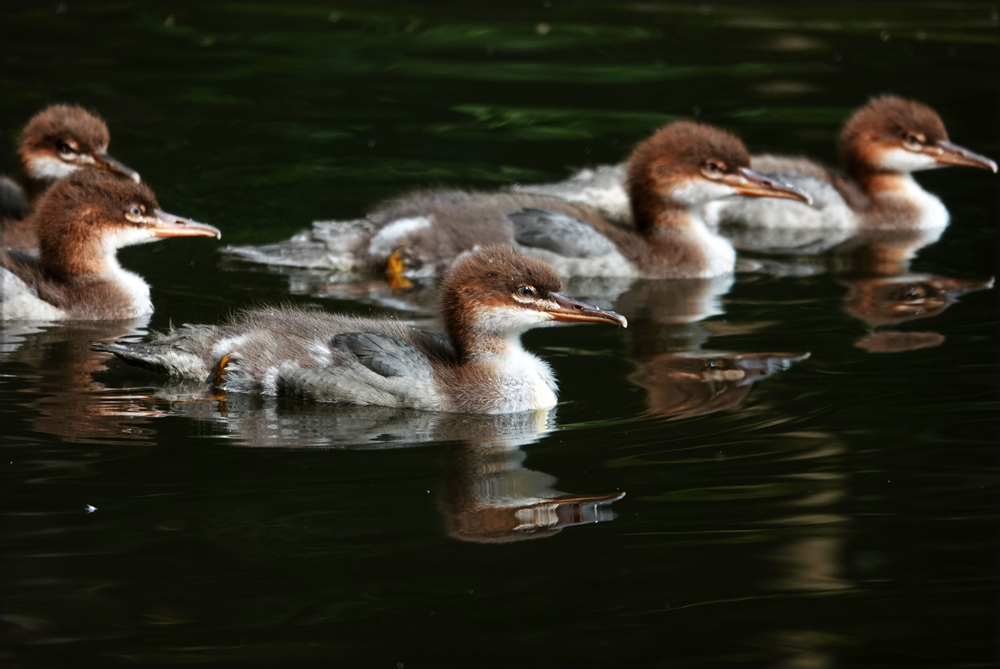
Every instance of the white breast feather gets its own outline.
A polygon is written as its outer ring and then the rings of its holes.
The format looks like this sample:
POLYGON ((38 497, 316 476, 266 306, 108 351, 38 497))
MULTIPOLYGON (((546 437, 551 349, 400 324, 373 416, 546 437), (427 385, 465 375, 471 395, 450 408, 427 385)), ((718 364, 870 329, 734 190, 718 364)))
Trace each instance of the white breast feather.
POLYGON ((382 228, 369 242, 368 253, 373 259, 383 259, 388 257, 394 250, 402 239, 416 231, 429 227, 432 222, 432 218, 420 216, 395 220, 382 228))
POLYGON ((493 413, 509 413, 530 410, 549 409, 557 403, 556 384, 549 364, 522 349, 519 341, 509 344, 507 351, 494 362, 496 374, 499 380, 498 399, 493 413))
POLYGON ((922 229, 944 229, 949 224, 950 214, 940 199, 934 195, 924 190, 910 175, 901 175, 903 186, 903 197, 918 207, 920 212, 919 221, 915 227, 922 229))
POLYGON ((705 269, 699 278, 709 278, 732 273, 735 267, 736 251, 730 242, 709 229, 701 217, 700 206, 695 206, 688 212, 692 220, 690 230, 702 249, 708 262, 705 269))

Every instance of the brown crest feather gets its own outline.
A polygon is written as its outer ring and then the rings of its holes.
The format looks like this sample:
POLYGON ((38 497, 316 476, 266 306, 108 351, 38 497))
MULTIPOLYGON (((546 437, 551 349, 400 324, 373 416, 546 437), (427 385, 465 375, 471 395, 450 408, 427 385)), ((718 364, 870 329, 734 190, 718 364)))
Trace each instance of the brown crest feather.
POLYGON ((561 280, 553 269, 541 261, 524 257, 512 248, 504 246, 488 246, 476 251, 459 262, 442 281, 440 292, 440 307, 446 329, 452 336, 459 360, 465 355, 467 346, 462 339, 462 333, 469 332, 472 321, 476 314, 473 305, 488 305, 507 301, 518 287, 524 285, 534 286, 542 295, 562 290, 561 280))
POLYGON ((93 170, 80 170, 57 182, 44 193, 31 217, 38 230, 40 254, 44 264, 54 273, 63 275, 85 273, 85 267, 91 260, 88 251, 98 252, 101 232, 106 231, 108 223, 118 223, 123 227, 130 225, 124 217, 126 210, 134 204, 141 204, 149 214, 159 208, 155 195, 148 186, 93 170))
POLYGON ((677 121, 667 125, 642 142, 635 148, 628 161, 627 186, 633 210, 633 216, 637 229, 645 234, 651 231, 655 224, 656 212, 664 207, 664 199, 672 179, 699 169, 708 160, 718 161, 724 165, 726 171, 733 171, 741 167, 750 167, 750 155, 741 141, 734 135, 709 125, 688 121, 677 121))
POLYGON ((19 139, 19 150, 23 159, 26 153, 43 148, 54 149, 57 143, 72 140, 77 143, 81 152, 91 152, 107 148, 110 140, 109 131, 103 120, 79 106, 63 105, 53 105, 36 114, 23 129, 19 139))
POLYGON ((872 99, 846 122, 841 133, 841 150, 848 173, 855 174, 873 170, 871 162, 876 154, 870 150, 873 144, 902 141, 909 134, 923 134, 930 144, 949 138, 940 116, 931 108, 918 102, 891 95, 883 95, 872 99))

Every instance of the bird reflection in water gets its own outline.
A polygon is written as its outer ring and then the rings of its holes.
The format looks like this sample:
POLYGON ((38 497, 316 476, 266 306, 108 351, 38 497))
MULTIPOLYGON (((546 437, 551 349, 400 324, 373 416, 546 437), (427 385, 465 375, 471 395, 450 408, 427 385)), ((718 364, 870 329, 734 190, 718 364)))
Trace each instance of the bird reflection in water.
MULTIPOLYGON (((751 269, 779 275, 808 275, 831 273, 839 276, 838 281, 849 290, 843 302, 845 312, 867 324, 872 330, 854 342, 856 346, 871 353, 903 352, 939 346, 946 340, 943 334, 930 331, 905 331, 879 329, 939 315, 966 293, 993 288, 993 280, 953 278, 911 272, 910 263, 923 248, 938 241, 943 229, 914 230, 863 230, 840 242, 824 255, 801 255, 780 260, 751 260, 744 264, 751 269)), ((779 253, 789 253, 780 237, 764 239, 757 237, 755 249, 779 253)), ((781 233, 777 231, 764 231, 759 234, 781 233)))
POLYGON ((953 304, 965 293, 992 288, 993 280, 952 279, 938 276, 908 274, 895 277, 874 277, 844 280, 849 290, 844 302, 845 311, 869 325, 873 330, 857 340, 856 346, 872 353, 900 352, 940 346, 946 338, 938 332, 883 330, 877 328, 898 325, 909 321, 937 316, 953 304))
POLYGON ((524 468, 526 454, 519 448, 510 446, 466 443, 448 456, 447 473, 439 504, 449 536, 459 540, 481 543, 504 543, 552 536, 566 527, 610 520, 615 516, 608 506, 626 495, 622 492, 592 495, 565 494, 554 489, 556 478, 548 474, 524 468))
POLYGON ((701 349, 711 334, 697 322, 723 312, 721 297, 730 289, 732 281, 731 277, 725 279, 667 280, 640 282, 616 301, 614 308, 626 310, 631 320, 632 359, 636 367, 628 379, 647 391, 648 416, 681 418, 708 414, 737 407, 746 397, 754 383, 789 368, 794 364, 809 357, 808 352, 750 352, 716 351, 701 349))
POLYGON ((536 442, 555 427, 553 410, 494 415, 451 414, 372 406, 362 407, 308 403, 283 398, 228 394, 220 401, 204 393, 199 396, 186 396, 176 387, 166 387, 160 397, 170 403, 169 413, 212 422, 222 432, 244 446, 259 447, 368 450, 411 447, 451 441, 444 449, 445 464, 438 505, 448 535, 458 540, 482 543, 501 543, 551 536, 568 526, 612 520, 615 516, 608 506, 626 495, 622 492, 590 495, 565 494, 554 488, 557 480, 553 475, 524 468, 526 454, 520 447, 536 442))
POLYGON ((35 409, 39 414, 31 420, 33 429, 38 432, 56 435, 74 442, 92 442, 112 438, 132 442, 148 441, 153 433, 146 423, 148 418, 164 415, 154 406, 155 402, 148 394, 110 388, 95 379, 94 375, 106 369, 105 363, 113 356, 90 350, 91 341, 110 341, 144 335, 148 318, 118 321, 87 321, 63 323, 57 325, 42 323, 8 323, 0 328, 0 360, 5 365, 25 365, 30 370, 18 377, 28 381, 27 387, 21 389, 24 404, 35 409))
POLYGON ((844 299, 844 311, 870 327, 871 331, 857 340, 856 346, 871 353, 901 352, 936 347, 945 342, 945 337, 938 332, 886 330, 880 328, 897 326, 907 322, 939 315, 966 293, 992 288, 994 280, 965 279, 910 273, 909 262, 920 248, 936 240, 919 231, 868 231, 845 245, 837 258, 844 275, 840 282, 849 290, 844 299))
POLYGON ((743 402, 754 383, 789 368, 794 364, 809 357, 808 353, 761 352, 747 353, 734 353, 702 351, 675 353, 664 353, 638 364, 636 370, 629 377, 629 381, 647 390, 648 414, 652 416, 679 418, 698 416, 735 408, 743 402))

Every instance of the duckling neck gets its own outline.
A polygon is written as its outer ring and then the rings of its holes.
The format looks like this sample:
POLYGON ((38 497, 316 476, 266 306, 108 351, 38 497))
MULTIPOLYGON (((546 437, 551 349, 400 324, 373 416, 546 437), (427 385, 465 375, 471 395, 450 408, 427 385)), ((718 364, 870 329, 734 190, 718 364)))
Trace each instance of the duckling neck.
POLYGON ((116 258, 116 249, 105 249, 97 242, 70 244, 61 239, 57 239, 51 242, 47 240, 42 241, 40 251, 40 259, 49 274, 55 278, 66 281, 74 278, 91 276, 96 277, 109 277, 118 272, 123 272, 116 258))
POLYGON ((505 334, 493 332, 461 333, 452 335, 459 358, 450 384, 456 410, 492 413, 509 413, 550 408, 556 404, 556 385, 551 369, 544 361, 523 349, 519 332, 505 334))
POLYGON ((869 227, 916 229, 946 228, 951 217, 941 200, 921 187, 909 172, 871 172, 858 171, 853 176, 871 200, 863 212, 868 220, 866 222, 869 227))
POLYGON ((694 278, 715 276, 732 273, 735 263, 735 251, 730 242, 710 230, 702 217, 702 204, 689 207, 664 207, 657 212, 651 226, 642 231, 650 246, 652 270, 656 275, 694 278))
POLYGON ((89 309, 95 308, 110 318, 128 318, 152 312, 152 306, 149 286, 140 276, 122 268, 116 257, 116 248, 109 242, 106 248, 96 246, 68 248, 68 245, 48 244, 43 243, 40 256, 41 264, 50 281, 70 287, 77 299, 90 304, 68 305, 64 306, 89 309), (101 304, 93 304, 94 295, 100 295, 101 304))
POLYGON ((653 206, 649 206, 645 201, 634 197, 633 216, 636 229, 645 236, 650 237, 659 229, 673 228, 678 229, 687 228, 693 225, 704 224, 699 208, 685 206, 677 204, 659 201, 653 206))

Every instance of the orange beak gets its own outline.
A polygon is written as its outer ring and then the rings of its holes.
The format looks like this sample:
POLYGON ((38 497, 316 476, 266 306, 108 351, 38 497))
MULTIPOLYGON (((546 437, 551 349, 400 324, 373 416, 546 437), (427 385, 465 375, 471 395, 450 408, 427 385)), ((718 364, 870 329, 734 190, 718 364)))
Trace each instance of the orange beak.
POLYGON ((155 210, 156 222, 149 226, 156 238, 201 236, 221 238, 221 232, 215 227, 171 214, 158 209, 155 210))
POLYGON ((721 179, 736 191, 739 195, 757 197, 770 197, 797 200, 812 205, 812 199, 807 193, 795 187, 757 172, 745 167, 740 167, 737 174, 727 174, 721 179))
POLYGON ((549 298, 555 302, 560 308, 546 311, 552 316, 554 321, 563 322, 598 322, 615 324, 627 328, 627 319, 616 312, 603 310, 595 306, 571 298, 559 293, 550 293, 549 298))
POLYGON ((994 161, 984 156, 975 153, 948 141, 938 141, 936 147, 929 147, 924 151, 929 154, 940 164, 944 165, 965 166, 986 169, 996 173, 997 165, 994 161))

